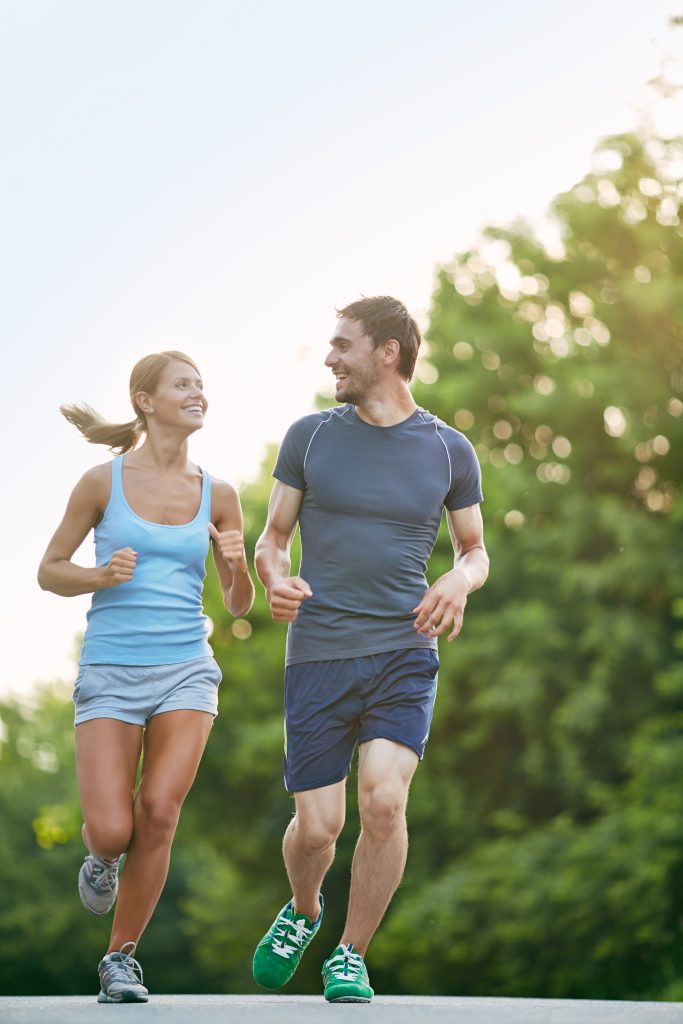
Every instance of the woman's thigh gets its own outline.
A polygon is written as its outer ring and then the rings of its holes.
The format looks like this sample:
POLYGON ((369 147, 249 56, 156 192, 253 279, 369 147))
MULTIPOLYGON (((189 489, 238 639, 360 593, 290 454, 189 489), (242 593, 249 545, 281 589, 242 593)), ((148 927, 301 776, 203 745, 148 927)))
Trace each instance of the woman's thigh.
POLYGON ((142 801, 153 800, 180 807, 194 781, 213 723, 213 715, 207 712, 190 710, 176 710, 155 715, 149 722, 144 734, 141 779, 138 796, 142 801))
POLYGON ((76 771, 81 804, 86 820, 103 814, 110 818, 124 817, 131 814, 136 775, 142 746, 142 727, 108 718, 95 718, 77 725, 75 729, 76 771))

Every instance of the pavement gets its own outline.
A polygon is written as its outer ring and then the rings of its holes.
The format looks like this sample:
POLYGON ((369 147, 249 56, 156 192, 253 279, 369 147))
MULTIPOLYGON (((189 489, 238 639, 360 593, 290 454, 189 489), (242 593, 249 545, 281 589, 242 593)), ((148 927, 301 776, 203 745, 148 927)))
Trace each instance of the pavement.
POLYGON ((4 1024, 88 1024, 91 1020, 101 1024, 112 1016, 124 1015, 126 1023, 167 1024, 311 1024, 323 1021, 327 1024, 346 1024, 372 1020, 373 1024, 479 1024, 634 1024, 683 1024, 683 1003, 489 998, 378 996, 369 1004, 327 1004, 321 996, 304 997, 276 995, 251 996, 203 995, 153 995, 147 1004, 121 1006, 97 1003, 94 996, 64 997, 0 997, 0 1021, 4 1024))

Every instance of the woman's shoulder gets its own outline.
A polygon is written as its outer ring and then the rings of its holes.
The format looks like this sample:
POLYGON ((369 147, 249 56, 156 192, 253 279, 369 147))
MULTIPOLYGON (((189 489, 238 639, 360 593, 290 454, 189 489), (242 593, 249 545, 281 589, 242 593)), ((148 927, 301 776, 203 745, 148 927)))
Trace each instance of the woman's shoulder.
POLYGON ((211 520, 214 524, 237 521, 241 523, 242 516, 241 505, 237 488, 227 481, 211 476, 211 520))
POLYGON ((224 502, 230 502, 239 497, 237 488, 229 482, 223 479, 210 475, 212 498, 224 502))
POLYGON ((104 489, 109 491, 111 487, 112 469, 112 459, 105 463, 99 464, 85 471, 77 485, 80 488, 85 491, 100 492, 104 489))
POLYGON ((101 516, 108 504, 111 493, 111 471, 112 461, 95 466, 85 471, 73 489, 71 502, 75 503, 74 507, 93 510, 101 516))

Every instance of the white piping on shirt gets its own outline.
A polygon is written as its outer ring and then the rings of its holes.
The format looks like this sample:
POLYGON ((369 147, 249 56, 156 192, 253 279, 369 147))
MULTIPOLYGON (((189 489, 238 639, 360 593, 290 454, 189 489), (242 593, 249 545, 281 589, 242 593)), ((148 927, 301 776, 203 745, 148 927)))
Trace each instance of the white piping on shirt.
MULTIPOLYGON (((448 492, 450 492, 452 485, 452 466, 450 454, 447 445, 439 431, 438 422, 435 417, 433 421, 436 434, 443 445, 446 452, 449 469, 449 479, 448 492)), ((429 421, 425 419, 422 412, 420 412, 419 417, 425 425, 429 425, 429 421)))
POLYGON ((337 415, 341 418, 349 411, 350 407, 347 405, 343 412, 340 413, 337 409, 331 409, 329 415, 318 424, 310 439, 303 459, 302 470, 305 470, 306 462, 311 445, 319 429, 332 418, 333 415, 337 415))

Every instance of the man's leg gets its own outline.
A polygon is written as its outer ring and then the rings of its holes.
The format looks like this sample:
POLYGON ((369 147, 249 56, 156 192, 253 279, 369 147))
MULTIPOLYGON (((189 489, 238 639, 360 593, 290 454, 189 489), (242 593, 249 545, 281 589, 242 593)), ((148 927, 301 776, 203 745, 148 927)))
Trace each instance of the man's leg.
POLYGON ((285 834, 283 848, 285 863, 292 888, 293 898, 282 908, 269 930, 257 945, 253 961, 253 975, 258 984, 271 990, 279 988, 290 980, 297 968, 302 955, 317 932, 322 918, 320 891, 323 879, 333 859, 336 839, 343 825, 345 809, 345 780, 326 787, 295 793, 296 812, 285 834))
POLYGON ((380 923, 403 874, 407 855, 408 839, 405 812, 410 782, 419 761, 417 754, 407 746, 384 739, 375 739, 361 744, 359 758, 359 803, 361 822, 361 832, 353 859, 348 914, 341 941, 343 945, 353 944, 354 949, 364 956, 371 939, 380 923))
POLYGON ((305 915, 312 921, 316 921, 320 913, 319 896, 323 880, 334 858, 336 840, 342 829, 345 817, 345 779, 335 784, 323 788, 294 793, 296 812, 285 833, 283 844, 283 855, 292 890, 294 906, 297 912, 305 915))

